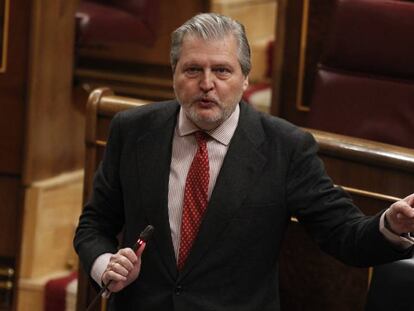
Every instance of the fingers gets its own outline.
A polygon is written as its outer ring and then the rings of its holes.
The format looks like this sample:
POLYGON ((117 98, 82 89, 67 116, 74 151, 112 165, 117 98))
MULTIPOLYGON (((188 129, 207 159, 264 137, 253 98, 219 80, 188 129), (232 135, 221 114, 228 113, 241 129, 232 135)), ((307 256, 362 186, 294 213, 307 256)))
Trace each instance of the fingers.
POLYGON ((110 281, 113 282, 122 282, 127 280, 127 277, 122 275, 112 269, 111 271, 109 267, 104 273, 102 280, 104 284, 108 284, 110 281))
MULTIPOLYGON (((403 200, 397 202, 392 205, 391 207, 394 213, 398 219, 403 219, 405 218, 414 219, 414 208, 411 207, 406 200, 408 197, 403 200)), ((414 200, 414 195, 413 198, 414 200)))
POLYGON ((125 275, 129 274, 127 273, 132 270, 134 265, 137 261, 138 259, 136 255, 131 248, 124 248, 124 249, 120 249, 117 253, 112 256, 111 256, 109 265, 111 270, 125 276, 125 275))
POLYGON ((115 262, 111 262, 108 264, 107 271, 110 272, 126 277, 128 275, 129 271, 131 271, 133 266, 132 265, 130 269, 128 263, 128 268, 127 268, 123 265, 121 263, 115 262))
POLYGON ((404 198, 403 201, 404 201, 409 205, 414 208, 414 193, 404 198))
POLYGON ((117 292, 121 290, 137 278, 139 274, 141 265, 141 257, 146 245, 145 241, 140 246, 135 253, 131 248, 126 248, 120 249, 117 253, 112 255, 105 271, 102 276, 102 280, 103 284, 107 284, 111 282, 108 288, 110 292, 117 292))
POLYGON ((138 259, 136 255, 131 248, 125 248, 119 250, 116 254, 112 255, 109 262, 107 267, 102 277, 103 282, 106 284, 110 281, 120 282, 128 280, 127 279, 128 274, 133 270, 135 264, 137 263, 138 259))
POLYGON ((414 199, 414 195, 410 195, 402 200, 398 201, 391 205, 391 206, 387 212, 386 215, 389 225, 392 231, 397 234, 409 233, 414 231, 414 208, 411 207, 410 202, 414 199))
POLYGON ((132 266, 136 263, 138 259, 137 256, 134 251, 130 248, 122 248, 124 249, 120 249, 117 254, 113 255, 116 256, 115 261, 118 262, 118 259, 120 263, 129 264, 132 266))

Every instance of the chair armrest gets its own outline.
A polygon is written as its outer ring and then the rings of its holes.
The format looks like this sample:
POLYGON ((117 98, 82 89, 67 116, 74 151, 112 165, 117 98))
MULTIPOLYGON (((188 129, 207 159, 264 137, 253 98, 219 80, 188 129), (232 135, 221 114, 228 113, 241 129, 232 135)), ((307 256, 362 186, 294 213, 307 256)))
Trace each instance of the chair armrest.
POLYGON ((334 156, 350 160, 364 162, 373 165, 398 169, 405 169, 414 172, 414 149, 377 142, 370 140, 341 135, 314 129, 305 129, 308 131, 315 137, 320 147, 320 153, 327 155, 334 156))

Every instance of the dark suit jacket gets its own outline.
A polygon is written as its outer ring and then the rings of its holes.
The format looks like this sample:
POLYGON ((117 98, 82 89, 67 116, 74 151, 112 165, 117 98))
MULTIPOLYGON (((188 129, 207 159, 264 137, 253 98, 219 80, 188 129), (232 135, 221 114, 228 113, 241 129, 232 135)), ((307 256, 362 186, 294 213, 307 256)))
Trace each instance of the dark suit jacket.
POLYGON ((178 273, 170 234, 167 205, 169 169, 171 157, 171 144, 179 106, 174 100, 145 106, 120 113, 113 120, 103 162, 97 171, 92 197, 81 216, 75 239, 75 246, 85 269, 89 272, 94 261, 101 253, 117 251, 117 234, 124 229, 121 247, 133 245, 140 231, 150 223, 156 228, 153 240, 149 242, 143 256, 141 274, 135 282, 113 297, 112 306, 119 310, 181 310, 185 311, 222 310, 279 310, 278 277, 278 259, 282 240, 291 215, 296 216, 323 249, 346 263, 359 266, 373 265, 409 256, 409 252, 399 253, 387 242, 379 231, 379 217, 366 217, 355 207, 347 195, 339 188, 335 188, 324 170, 322 162, 316 155, 317 146, 311 135, 283 120, 260 113, 242 102, 239 123, 222 166, 197 238, 183 270, 178 273))

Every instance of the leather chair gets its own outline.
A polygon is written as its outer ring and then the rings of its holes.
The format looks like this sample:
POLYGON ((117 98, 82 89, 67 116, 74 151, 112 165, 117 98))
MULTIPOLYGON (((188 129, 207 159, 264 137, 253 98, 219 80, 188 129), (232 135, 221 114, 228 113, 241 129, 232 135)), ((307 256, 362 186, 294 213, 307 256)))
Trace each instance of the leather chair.
POLYGON ((374 269, 371 284, 367 298, 366 311, 387 311, 391 310, 396 311, 401 311, 414 310, 414 301, 412 298, 412 293, 414 286, 414 258, 410 259, 404 260, 390 264, 379 266, 374 269))
POLYGON ((82 0, 79 4, 78 10, 76 14, 77 22, 77 41, 78 45, 94 46, 98 48, 108 42, 136 42, 143 45, 151 45, 154 41, 156 37, 156 24, 158 20, 159 1, 155 0, 82 0))
POLYGON ((413 107, 414 99, 414 23, 414 2, 389 0, 343 0, 337 2, 333 17, 332 27, 316 72, 306 126, 317 129, 406 147, 414 148, 414 141, 411 136, 414 131, 413 107))

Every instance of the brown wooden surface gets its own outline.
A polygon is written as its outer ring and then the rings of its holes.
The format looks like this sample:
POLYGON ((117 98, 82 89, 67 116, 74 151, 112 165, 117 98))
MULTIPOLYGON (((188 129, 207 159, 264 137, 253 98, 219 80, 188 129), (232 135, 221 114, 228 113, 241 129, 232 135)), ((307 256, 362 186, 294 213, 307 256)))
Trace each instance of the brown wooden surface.
POLYGON ((14 258, 18 250, 18 235, 17 230, 19 223, 19 211, 18 207, 20 191, 21 191, 19 184, 20 180, 18 178, 5 176, 0 176, 0 183, 0 235, 2 238, 2 243, 0 243, 0 257, 14 258))
MULTIPOLYGON (((368 215, 373 215, 386 208, 397 199, 411 192, 414 181, 414 150, 319 131, 310 130, 320 145, 320 154, 330 175, 336 184, 346 187, 358 206, 368 215)), ((344 310, 363 310, 369 282, 369 269, 351 268, 321 252, 299 224, 293 222, 288 231, 281 256, 280 269, 280 285, 282 310, 344 310)), ((103 151, 110 119, 116 112, 141 103, 129 98, 115 96, 109 90, 97 91, 92 94, 88 105, 86 141, 87 147, 85 174, 85 199, 89 196, 92 183, 92 177, 103 151)), ((78 298, 78 310, 83 310, 87 303, 96 293, 88 284, 88 277, 81 271, 78 298)))
POLYGON ((273 78, 271 112, 272 114, 281 116, 298 125, 303 125, 307 112, 306 110, 310 108, 309 100, 313 85, 314 74, 323 49, 324 40, 328 34, 332 13, 335 7, 335 0, 318 1, 304 0, 293 1, 285 0, 278 1, 279 8, 277 14, 276 37, 276 44, 273 52, 274 60, 272 71, 273 78), (303 68, 300 67, 300 58, 302 52, 304 56, 303 68), (299 110, 297 107, 298 104, 302 106, 299 110), (302 42, 302 35, 306 36, 302 42))
MULTIPOLYGON (((81 168, 83 160, 83 113, 75 109, 71 104, 73 54, 74 14, 77 0, 51 1, 8 0, 9 11, 1 13, 8 16, 8 34, 2 34, 2 38, 8 37, 4 47, 7 51, 6 67, 0 74, 0 233, 2 237, 0 245, 0 260, 15 270, 18 278, 19 257, 22 223, 22 211, 26 190, 34 181, 46 179, 68 171, 81 168)), ((14 283, 13 290, 18 288, 14 283)))
POLYGON ((26 143, 24 163, 24 183, 28 184, 34 181, 48 178, 65 171, 71 171, 81 168, 83 163, 83 147, 82 140, 84 129, 84 116, 71 105, 71 94, 72 90, 74 33, 75 22, 73 17, 76 9, 76 1, 51 1, 44 0, 33 2, 32 18, 31 27, 32 31, 31 36, 29 81, 27 93, 28 105, 25 138, 26 143))
POLYGON ((363 310, 368 282, 368 269, 353 268, 345 265, 319 250, 314 242, 305 231, 304 227, 297 223, 292 223, 288 228, 286 235, 280 260, 280 287, 281 309, 291 311, 300 311, 304 310, 311 311, 350 311, 363 310))
POLYGON ((6 71, 0 74, 0 160, 0 173, 5 174, 20 175, 22 162, 22 154, 24 123, 26 78, 27 74, 28 44, 29 21, 30 13, 31 1, 27 0, 22 0, 18 1, 10 1, 9 14, 9 29, 7 45, 3 48, 7 49, 7 66, 6 71))
MULTIPOLYGON (((12 268, 15 272, 13 279, 13 291, 16 287, 17 265, 17 258, 19 250, 22 195, 21 179, 23 152, 25 112, 26 105, 25 94, 27 79, 28 39, 31 2, 26 0, 8 1, 9 10, 3 12, 3 17, 8 17, 9 24, 7 29, 1 27, 1 31, 9 31, 2 34, 2 38, 7 38, 3 47, 6 57, 3 66, 4 70, 0 73, 0 234, 1 238, 0 247, 0 264, 2 268, 12 268)), ((15 295, 11 294, 12 300, 15 295)), ((9 309, 5 305, 5 310, 9 309)))

